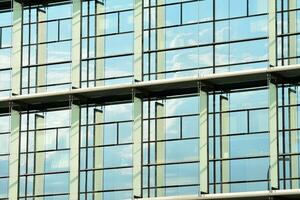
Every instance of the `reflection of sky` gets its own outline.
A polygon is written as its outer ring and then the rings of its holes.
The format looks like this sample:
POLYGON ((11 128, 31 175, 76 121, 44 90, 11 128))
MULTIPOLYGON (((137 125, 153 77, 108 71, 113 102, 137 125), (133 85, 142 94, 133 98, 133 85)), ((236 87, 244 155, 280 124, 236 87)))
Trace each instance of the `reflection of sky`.
MULTIPOLYGON (((221 42, 267 36, 267 16, 260 16, 229 21, 220 21, 216 23, 216 41, 221 42)), ((220 44, 216 46, 216 65, 228 64, 267 59, 267 40, 259 40, 255 41, 229 44, 220 44)), ((212 43, 212 23, 203 23, 199 24, 166 29, 166 48, 175 48, 189 45, 208 44, 212 43)), ((213 48, 209 46, 170 51, 166 52, 166 70, 178 70, 198 67, 202 68, 212 66, 213 48)), ((230 137, 230 157, 265 155, 269 154, 268 134, 256 134, 258 135, 234 136, 230 137)), ((238 181, 267 178, 267 174, 269 162, 267 158, 258 159, 238 160, 230 162, 231 166, 230 176, 232 181, 238 181)), ((175 141, 166 143, 166 162, 198 160, 198 140, 188 140, 186 141, 175 141)), ((235 93, 230 94, 230 109, 248 109, 268 106, 268 94, 266 90, 235 93)), ((183 164, 183 165, 166 166, 166 181, 167 185, 182 184, 198 184, 198 164, 183 164)), ((212 16, 212 10, 207 8, 212 6, 212 0, 206 0, 192 3, 183 4, 183 23, 211 20, 212 16)), ((132 145, 104 148, 104 167, 128 166, 132 165, 132 145)), ((133 55, 105 59, 105 78, 129 75, 133 75, 133 55)), ((115 35, 106 37, 105 55, 113 55, 133 52, 133 33, 115 35)), ((187 98, 166 100, 166 116, 189 114, 194 114, 198 112, 199 97, 191 97, 187 98)), ((105 189, 132 188, 132 169, 123 169, 121 170, 108 170, 104 172, 105 189)), ((217 19, 242 16, 246 10, 245 4, 246 0, 233 1, 225 0, 217 0, 216 15, 217 19)), ((47 45, 47 62, 67 61, 71 59, 71 42, 60 42, 47 45)), ((60 171, 69 169, 69 151, 46 153, 45 171, 60 171)), ((105 106, 105 121, 108 122, 132 119, 132 104, 121 104, 117 105, 105 106)), ((50 84, 70 81, 70 64, 47 66, 47 83, 50 84)), ((45 192, 48 193, 68 191, 69 174, 45 176, 45 192)), ((251 132, 268 130, 268 113, 266 109, 250 111, 249 115, 251 132)), ((70 122, 70 111, 56 111, 46 113, 46 127, 68 126, 70 122)), ((230 113, 230 133, 247 132, 247 112, 242 112, 230 113)), ((198 116, 183 118, 183 137, 198 137, 198 116)), ((72 16, 70 4, 47 8, 48 19, 58 19, 72 16)), ((166 130, 167 138, 178 138, 180 134, 179 127, 180 123, 179 118, 166 119, 166 130)), ((113 11, 133 7, 133 0, 106 0, 106 11, 113 11)), ((166 25, 176 25, 180 21, 178 5, 166 7, 166 25)), ((116 144, 117 124, 104 125, 104 144, 116 144)), ((245 191, 266 189, 266 183, 246 183, 231 185, 232 191, 245 191)), ((132 123, 119 123, 120 142, 132 142, 132 123)), ((133 31, 133 11, 121 13, 121 31, 133 31)), ((267 11, 267 0, 252 0, 249 9, 250 14, 259 14, 267 11)), ((167 195, 184 194, 196 194, 198 188, 191 187, 189 188, 173 188, 167 189, 167 195)), ((117 31, 116 21, 118 16, 112 14, 106 16, 106 33, 112 33, 117 31)), ((0 68, 10 67, 10 49, 0 49, 0 68)), ((69 148, 69 129, 59 130, 59 148, 69 148)), ((63 20, 61 26, 65 28, 60 30, 61 39, 71 39, 71 20, 63 20)), ((6 89, 10 87, 10 71, 0 71, 0 89, 6 89)), ((57 22, 47 24, 48 33, 47 41, 53 41, 57 39, 57 22)), ((55 131, 46 131, 46 149, 55 149, 55 131)), ((2 29, 2 46, 11 46, 11 28, 2 29)), ((9 135, 0 135, 0 153, 8 153, 9 135)), ((8 174, 8 160, 6 156, 0 156, 0 176, 8 174)), ((230 68, 224 68, 219 71, 229 71, 265 67, 265 63, 261 65, 244 65, 230 68)), ((0 26, 11 25, 11 13, 0 13, 0 26)), ((131 192, 105 193, 106 198, 130 198, 131 192)), ((7 179, 0 179, 0 197, 7 197, 7 179)), ((9 118, 1 117, 0 122, 0 132, 8 131, 9 118)), ((199 75, 193 72, 170 74, 167 78, 199 75)), ((83 40, 83 57, 94 56, 94 51, 87 52, 87 41, 83 40)), ((23 63, 27 65, 28 48, 24 47, 23 63)), ((122 80, 106 81, 106 84, 121 84, 122 80)), ((83 35, 86 34, 87 24, 83 21, 83 35)), ((151 135, 153 136, 154 123, 151 122, 151 135)), ((25 127, 26 119, 22 117, 22 127, 25 127)), ((24 21, 28 21, 28 12, 25 12, 24 21)), ((86 74, 88 70, 84 66, 81 73, 86 74)), ((178 2, 178 0, 166 0, 166 3, 178 2)), ((154 104, 151 104, 151 116, 153 116, 154 104)), ((22 136, 22 151, 24 151, 24 137, 22 136)), ((24 33, 25 44, 29 33, 24 33)), ((33 127, 33 119, 31 114, 30 127, 33 127)), ((147 130, 149 124, 145 123, 143 128, 147 130)), ((151 161, 155 162, 153 153, 151 153, 151 161)), ((33 168, 33 162, 29 162, 28 167, 33 168)), ((151 145, 150 152, 154 151, 155 146, 151 145)), ((82 159, 85 159, 85 151, 82 151, 82 159)), ((24 157, 22 157, 22 169, 24 169, 24 157)), ((88 153, 90 158, 93 153, 91 149, 88 153)), ((92 167, 91 158, 87 166, 92 167)), ((92 25, 89 32, 95 32, 92 25)), ((87 13, 85 5, 82 12, 87 13)), ((154 71, 155 67, 152 63, 151 70, 154 71)), ((154 48, 154 39, 150 45, 154 48)), ((200 73, 212 73, 204 70, 200 73)), ((89 135, 94 129, 88 129, 89 135)), ((30 143, 33 143, 33 137, 30 137, 30 143)), ((31 56, 32 63, 36 57, 31 56)), ((37 40, 33 35, 31 40, 37 40)), ((145 145, 143 150, 148 151, 145 145)), ((23 28, 27 32, 28 27, 23 28)), ((131 82, 128 78, 125 82, 131 82)), ((148 39, 146 34, 144 39, 148 39)), ((85 165, 82 161, 81 166, 85 165)), ((33 46, 31 50, 35 50, 33 46)))

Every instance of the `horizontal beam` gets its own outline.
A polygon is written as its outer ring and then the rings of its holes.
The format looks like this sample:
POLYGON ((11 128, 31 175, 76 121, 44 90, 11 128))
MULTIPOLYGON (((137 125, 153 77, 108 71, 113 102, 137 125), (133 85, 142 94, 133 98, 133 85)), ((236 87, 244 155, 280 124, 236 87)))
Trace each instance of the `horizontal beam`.
POLYGON ((184 196, 168 197, 148 198, 138 199, 141 200, 220 200, 224 199, 237 200, 268 200, 272 199, 272 197, 275 199, 299 199, 300 195, 300 189, 288 189, 286 190, 278 190, 264 191, 244 192, 230 193, 210 194, 205 194, 198 196, 184 196))
POLYGON ((169 79, 130 83, 131 84, 123 84, 107 86, 101 86, 90 88, 85 88, 73 89, 68 91, 54 92, 49 92, 34 94, 14 96, 0 99, 0 113, 8 112, 9 104, 12 102, 20 105, 18 109, 21 110, 38 110, 42 109, 64 107, 69 105, 70 95, 80 100, 81 104, 88 103, 105 104, 123 101, 132 101, 132 91, 135 90, 136 94, 144 98, 156 98, 175 95, 198 93, 198 85, 200 81, 203 91, 228 91, 234 89, 239 89, 264 86, 268 86, 268 76, 277 77, 278 78, 277 83, 294 83, 299 82, 300 72, 300 65, 290 65, 264 69, 247 70, 236 72, 230 72, 204 75, 199 77, 192 77, 169 79))
MULTIPOLYGON (((70 3, 70 1, 68 0, 17 0, 18 2, 23 3, 24 6, 33 5, 44 5, 57 4, 61 4, 70 3)), ((0 11, 3 10, 11 9, 12 7, 12 1, 10 0, 0 0, 0 11)))

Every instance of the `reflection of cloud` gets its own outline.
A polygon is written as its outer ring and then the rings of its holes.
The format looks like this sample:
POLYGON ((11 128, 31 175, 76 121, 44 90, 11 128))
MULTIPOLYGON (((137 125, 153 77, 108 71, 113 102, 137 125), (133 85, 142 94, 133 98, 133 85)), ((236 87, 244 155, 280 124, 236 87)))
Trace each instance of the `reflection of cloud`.
POLYGON ((46 155, 46 163, 49 164, 45 167, 51 170, 58 170, 67 169, 69 166, 69 153, 68 151, 64 151, 62 152, 48 152, 46 155))
POLYGON ((0 55, 0 68, 6 68, 10 67, 11 62, 10 64, 10 58, 11 60, 10 56, 6 55, 0 55))

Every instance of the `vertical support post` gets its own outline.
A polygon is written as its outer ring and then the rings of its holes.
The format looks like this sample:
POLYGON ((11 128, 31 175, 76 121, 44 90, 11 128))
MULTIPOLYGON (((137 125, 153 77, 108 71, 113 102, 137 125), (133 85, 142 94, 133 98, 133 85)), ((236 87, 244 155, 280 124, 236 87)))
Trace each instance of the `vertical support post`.
POLYGON ((81 35, 82 35, 81 31, 82 23, 81 25, 82 11, 82 0, 73 0, 73 7, 72 26, 72 67, 71 65, 72 88, 80 88, 81 84, 80 83, 81 75, 80 77, 81 71, 81 35))
POLYGON ((268 15, 269 15, 268 19, 268 23, 269 41, 268 39, 269 47, 269 65, 270 67, 274 67, 277 66, 277 48, 276 25, 277 21, 276 14, 276 1, 274 0, 268 0, 268 15))
MULTIPOLYGON (((289 11, 288 14, 288 26, 289 34, 297 33, 297 11, 289 11)), ((293 35, 288 37, 288 43, 289 51, 288 53, 289 57, 296 57, 297 55, 297 36, 295 35, 293 35)), ((297 9, 297 0, 289 0, 288 4, 289 8, 289 10, 297 9)), ((289 63, 290 65, 294 64, 297 64, 297 58, 291 58, 289 59, 289 63)))
POLYGON ((270 189, 278 189, 279 187, 278 165, 278 126, 278 120, 277 99, 277 86, 271 79, 271 77, 269 77, 269 128, 270 134, 269 132, 270 154, 270 167, 269 171, 270 177, 270 189))
POLYGON ((22 37, 23 11, 23 4, 16 0, 13 0, 13 25, 12 32, 13 30, 12 41, 13 39, 12 48, 12 77, 11 81, 12 93, 13 95, 17 95, 21 94, 21 76, 22 56, 22 37))
POLYGON ((142 196, 142 141, 143 135, 142 137, 143 130, 142 132, 143 120, 143 115, 142 117, 143 111, 143 105, 142 98, 137 96, 135 92, 133 92, 133 194, 134 198, 141 198, 142 196))
POLYGON ((19 170, 20 162, 19 164, 20 142, 20 131, 21 117, 21 113, 13 108, 14 107, 11 107, 10 132, 11 130, 10 139, 10 146, 9 167, 9 199, 12 200, 18 199, 19 195, 19 170))
POLYGON ((96 36, 97 34, 96 41, 96 57, 99 58, 101 57, 103 59, 97 59, 96 62, 96 86, 101 86, 105 85, 105 81, 103 80, 105 77, 105 61, 102 57, 106 56, 105 55, 105 37, 103 36, 105 33, 105 15, 101 14, 105 12, 105 7, 103 2, 97 1, 96 2, 96 15, 97 13, 96 20, 96 36), (99 36, 102 35, 101 37, 99 36))
POLYGON ((134 81, 142 81, 143 79, 143 0, 134 0, 134 81))
MULTIPOLYGON (((165 119, 158 119, 156 122, 156 128, 157 140, 165 140, 166 138, 165 125, 165 119)), ((166 152, 165 147, 165 142, 158 142, 157 145, 156 149, 157 147, 156 155, 157 161, 156 161, 158 164, 163 163, 165 163, 166 156, 165 155, 166 152)), ((165 186, 165 165, 158 165, 157 168, 156 178, 158 187, 161 187, 165 186)), ((156 118, 160 118, 165 117, 165 107, 163 103, 156 102, 155 105, 155 110, 156 118)), ((157 196, 165 196, 165 188, 158 188, 157 191, 157 196)))
MULTIPOLYGON (((95 116, 94 123, 96 124, 94 129, 95 133, 94 134, 95 142, 94 146, 99 146, 104 144, 104 130, 103 125, 96 125, 103 122, 104 122, 104 114, 102 110, 95 109, 94 112, 94 118, 95 116)), ((95 147, 94 152, 95 150, 95 160, 94 164, 96 169, 100 169, 104 167, 104 154, 103 147, 95 147)), ((103 170, 96 170, 94 173, 94 191, 101 191, 104 189, 103 184, 103 170)), ((103 198, 103 193, 95 193, 94 198, 98 200, 102 200, 103 198)))
POLYGON ((71 117, 70 148, 70 200, 79 200, 79 172, 80 144, 80 133, 80 105, 72 101, 71 106, 71 117))
MULTIPOLYGON (((227 97, 221 96, 220 97, 220 108, 221 114, 220 118, 221 122, 221 133, 220 133, 222 137, 221 139, 221 143, 222 159, 226 159, 230 158, 230 140, 229 136, 227 136, 229 133, 229 101, 227 97)), ((221 163, 221 174, 222 182, 229 182, 230 180, 230 161, 228 160, 222 160, 221 163)), ((222 184, 222 193, 226 193, 230 192, 230 185, 228 184, 222 184)))
MULTIPOLYGON (((157 73, 157 78, 158 80, 163 79, 165 79, 165 74, 161 72, 165 72, 166 68, 165 59, 165 51, 160 51, 162 52, 157 52, 157 59, 156 70, 158 74, 157 73)), ((160 6, 158 5, 163 5, 165 4, 165 0, 159 0, 157 3, 158 6, 156 12, 157 10, 157 18, 156 22, 157 24, 157 28, 164 27, 165 25, 165 6, 160 6)), ((157 29, 157 49, 165 49, 165 29, 157 29)))
POLYGON ((208 96, 207 92, 202 90, 200 86, 199 88, 199 162, 200 160, 199 167, 199 173, 200 193, 204 193, 205 194, 209 193, 208 182, 208 96))
MULTIPOLYGON (((36 138, 36 151, 41 151, 45 150, 45 130, 40 130, 45 128, 45 121, 44 116, 37 114, 35 116, 35 128, 37 131, 35 132, 36 138)), ((38 152, 37 154, 36 152, 35 169, 35 173, 40 173, 40 174, 44 173, 44 167, 45 157, 45 153, 43 152, 38 152)), ((35 179, 35 186, 34 191, 35 189, 35 195, 43 195, 44 193, 44 176, 40 175, 42 176, 36 176, 35 179)), ((38 197, 35 199, 39 200, 43 200, 45 198, 43 197, 38 197)))
MULTIPOLYGON (((293 107, 289 107, 289 128, 291 129, 290 134, 290 149, 291 149, 290 153, 297 153, 299 152, 298 139, 298 134, 297 127, 298 118, 297 113, 297 106, 291 106, 293 107)), ((299 176, 299 160, 298 155, 294 156, 291 156, 291 177, 294 178, 298 178, 299 176)), ((297 103, 297 95, 296 91, 290 88, 288 93, 289 95, 289 105, 296 105, 297 103)), ((292 179, 291 181, 291 185, 292 189, 298 189, 299 187, 299 180, 297 179, 292 179)))
MULTIPOLYGON (((48 61, 46 59, 47 51, 47 45, 45 44, 40 44, 46 42, 46 29, 47 27, 45 21, 44 23, 40 23, 46 20, 46 11, 40 8, 38 10, 38 24, 37 26, 38 30, 38 34, 37 39, 38 37, 38 43, 37 50, 38 56, 37 60, 38 60, 37 64, 44 64, 48 61)), ((39 66, 37 69, 37 78, 36 76, 37 84, 37 91, 38 93, 47 91, 46 90, 45 84, 46 86, 46 66, 39 66)))

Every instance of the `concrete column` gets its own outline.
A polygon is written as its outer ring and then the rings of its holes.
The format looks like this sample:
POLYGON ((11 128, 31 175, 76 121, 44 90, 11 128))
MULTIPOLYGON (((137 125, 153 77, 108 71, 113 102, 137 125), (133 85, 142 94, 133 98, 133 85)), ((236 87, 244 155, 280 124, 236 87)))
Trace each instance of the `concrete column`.
POLYGON ((134 80, 137 81, 142 81, 143 79, 143 32, 143 0, 134 0, 134 71, 134 80))
MULTIPOLYGON (((288 12, 288 26, 289 32, 290 34, 297 33, 297 12, 295 11, 291 11, 293 12, 288 12)), ((296 57, 297 55, 297 36, 293 35, 295 36, 291 36, 288 38, 289 46, 289 57, 296 57)), ((289 0, 288 4, 289 6, 289 10, 292 10, 297 8, 297 0, 289 0)), ((297 64, 297 59, 295 58, 293 59, 289 59, 289 63, 290 65, 295 64, 297 64)))
POLYGON ((270 179, 270 185, 271 189, 278 189, 279 187, 278 166, 278 130, 277 132, 278 126, 277 128, 278 122, 277 99, 277 88, 276 84, 274 84, 272 80, 269 80, 269 131, 270 155, 270 167, 269 171, 270 179))
MULTIPOLYGON (((94 168, 103 168, 104 166, 104 152, 103 147, 97 147, 94 149, 95 153, 95 164, 94 168)), ((101 191, 104 189, 103 184, 103 170, 96 170, 94 173, 94 191, 101 191)), ((94 133, 95 142, 95 146, 102 145, 104 144, 104 130, 103 125, 95 125, 95 130, 94 128, 95 134, 94 133)), ((95 109, 94 111, 94 115, 95 119, 94 122, 96 123, 100 123, 104 122, 104 114, 102 110, 99 110, 95 109)), ((103 198, 103 193, 95 193, 94 197, 98 200, 102 200, 103 198)))
MULTIPOLYGON (((157 52, 157 65, 156 63, 157 68, 156 68, 158 73, 160 72, 164 72, 166 69, 166 63, 165 65, 166 59, 165 52, 163 51, 161 52, 157 52)), ((158 28, 160 27, 164 27, 165 25, 165 6, 158 6, 156 12, 157 10, 157 17, 156 24, 158 28)), ((157 35, 156 33, 157 41, 157 49, 165 49, 165 43, 166 36, 165 29, 157 29, 157 35)), ((165 74, 158 74, 157 77, 158 80, 163 79, 165 79, 165 74)), ((165 4, 165 0, 158 0, 157 3, 157 5, 163 5, 165 4)))
MULTIPOLYGON (((35 131, 36 145, 36 151, 44 151, 45 149, 45 130, 37 130, 40 129, 44 129, 45 127, 45 121, 44 116, 36 114, 35 117, 35 129, 38 131, 35 131)), ((38 152, 40 153, 36 153, 35 166, 35 173, 44 173, 45 153, 43 152, 38 152)), ((35 179, 35 186, 34 191, 35 189, 35 195, 43 195, 44 193, 44 176, 36 176, 35 179)), ((35 199, 39 200, 43 200, 45 198, 43 197, 36 197, 35 199)))
POLYGON ((199 162, 200 160, 199 167, 199 177, 200 189, 200 193, 209 193, 208 180, 208 94, 200 88, 199 93, 199 162))
POLYGON ((70 200, 79 200, 79 167, 80 149, 80 145, 79 141, 80 135, 80 106, 79 104, 75 104, 75 102, 72 102, 71 107, 71 121, 70 142, 70 200))
MULTIPOLYGON (((133 194, 134 198, 142 197, 142 137, 143 139, 142 133, 142 129, 143 123, 142 119, 143 109, 143 103, 142 98, 136 95, 134 90, 133 95, 133 194)), ((143 79, 143 39, 142 41, 143 35, 143 22, 142 24, 143 16, 143 0, 134 0, 134 71, 134 81, 142 81, 143 79)))
MULTIPOLYGON (((41 23, 41 22, 46 20, 47 18, 46 11, 41 9, 38 9, 38 34, 37 39, 38 37, 38 43, 37 50, 38 56, 37 60, 38 60, 37 64, 45 64, 47 61, 47 56, 46 58, 47 52, 47 45, 45 44, 39 44, 46 42, 47 31, 47 24, 45 23, 41 23)), ((46 66, 39 66, 37 69, 37 75, 36 79, 37 83, 37 86, 42 86, 46 85, 46 66)), ((37 91, 38 93, 47 91, 46 90, 46 87, 37 87, 37 91)))
POLYGON ((133 94, 133 194, 134 198, 142 197, 142 140, 143 136, 142 131, 143 123, 142 119, 143 119, 142 113, 143 115, 143 103, 142 98, 138 97, 134 92, 133 94))
POLYGON ((82 14, 82 0, 73 0, 73 7, 72 26, 72 57, 71 74, 72 88, 80 88, 81 84, 80 85, 81 63, 81 35, 82 35, 81 31, 82 23, 81 25, 82 18, 81 20, 82 14))
MULTIPOLYGON (((97 15, 96 20, 96 34, 98 37, 96 37, 96 56, 97 58, 106 56, 105 55, 105 39, 103 36, 101 37, 98 36, 100 35, 104 35, 105 33, 105 15, 101 14, 103 15, 97 15)), ((96 79, 104 79, 105 77, 105 60, 103 59, 97 59, 96 62, 96 79)), ((100 2, 101 1, 96 1, 96 13, 99 14, 104 13, 105 11, 105 7, 104 3, 100 2)), ((96 86, 101 86, 105 85, 105 81, 103 80, 99 81, 96 81, 96 86)))
MULTIPOLYGON (((289 107, 289 128, 292 129, 296 129, 298 128, 297 123, 298 119, 297 112, 297 106, 292 106, 294 107, 289 107)), ((294 130, 290 131, 290 149, 291 149, 290 153, 297 153, 299 152, 298 139, 298 131, 294 130)), ((291 156, 291 162, 290 160, 291 168, 291 177, 294 178, 298 178, 299 176, 299 158, 296 154, 296 156, 291 156)), ((289 105, 296 105, 297 103, 297 94, 295 90, 291 89, 290 88, 288 92, 289 96, 289 105)), ((291 180, 291 185, 292 189, 298 189, 299 187, 299 180, 297 179, 293 179, 295 180, 291 180)))
POLYGON ((22 37, 23 11, 23 7, 22 3, 19 2, 21 1, 13 0, 13 25, 12 30, 13 34, 12 35, 12 60, 11 58, 12 64, 12 76, 11 81, 12 93, 13 95, 17 95, 21 94, 21 77, 22 57, 22 37))
POLYGON ((20 148, 19 143, 20 145, 20 132, 21 114, 20 112, 16 110, 12 107, 11 110, 10 128, 11 132, 10 137, 10 146, 9 167, 9 200, 14 200, 18 199, 19 195, 19 169, 20 161, 19 163, 20 157, 19 159, 20 148))
MULTIPOLYGON (((166 161, 166 146, 165 142, 158 142, 156 147, 157 149, 156 153, 157 163, 165 163, 166 161)), ((160 119, 156 121, 156 128, 157 140, 165 140, 166 138, 166 133, 165 128, 166 130, 165 123, 165 119, 160 119)), ((157 168, 156 178, 158 187, 166 185, 165 180, 165 165, 158 165, 157 168)), ((156 118, 160 118, 165 117, 165 108, 164 104, 157 102, 155 104, 155 110, 156 118)), ((165 188, 158 188, 157 191, 157 196, 165 196, 165 188)))
POLYGON ((269 41, 269 65, 270 67, 274 67, 277 66, 277 55, 276 34, 276 22, 277 24, 276 17, 276 1, 274 0, 268 0, 268 11, 269 16, 268 23, 269 41))
MULTIPOLYGON (((221 96, 220 97, 220 111, 226 113, 221 113, 220 119, 221 121, 221 130, 220 134, 225 137, 221 137, 221 143, 222 159, 226 159, 230 158, 230 139, 227 135, 229 134, 229 113, 225 111, 229 111, 229 101, 227 97, 221 96)), ((221 173, 222 182, 229 182, 230 180, 230 161, 228 160, 224 160, 220 163, 222 164, 221 173)), ((222 184, 222 193, 226 193, 230 192, 230 185, 228 184, 222 184)))

